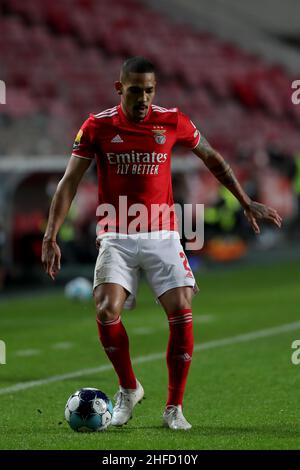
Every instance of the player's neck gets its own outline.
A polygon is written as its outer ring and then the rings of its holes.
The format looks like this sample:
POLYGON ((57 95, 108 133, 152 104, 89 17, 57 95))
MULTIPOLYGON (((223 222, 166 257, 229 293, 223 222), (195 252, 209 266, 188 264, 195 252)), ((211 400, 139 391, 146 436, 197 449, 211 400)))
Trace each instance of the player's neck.
POLYGON ((120 103, 121 109, 122 111, 127 120, 136 123, 140 123, 144 121, 147 117, 149 115, 150 109, 148 111, 147 115, 142 119, 138 119, 133 117, 129 115, 124 107, 122 102, 120 103))

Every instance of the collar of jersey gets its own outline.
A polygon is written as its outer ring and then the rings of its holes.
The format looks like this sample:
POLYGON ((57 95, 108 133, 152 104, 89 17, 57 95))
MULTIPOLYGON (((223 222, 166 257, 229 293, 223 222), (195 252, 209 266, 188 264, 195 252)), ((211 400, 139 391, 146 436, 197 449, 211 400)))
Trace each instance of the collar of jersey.
POLYGON ((139 126, 148 121, 152 113, 152 105, 150 105, 148 112, 144 119, 142 121, 138 122, 131 120, 127 117, 123 111, 121 104, 119 104, 117 110, 118 108, 118 112, 121 119, 131 124, 131 125, 135 125, 139 126))

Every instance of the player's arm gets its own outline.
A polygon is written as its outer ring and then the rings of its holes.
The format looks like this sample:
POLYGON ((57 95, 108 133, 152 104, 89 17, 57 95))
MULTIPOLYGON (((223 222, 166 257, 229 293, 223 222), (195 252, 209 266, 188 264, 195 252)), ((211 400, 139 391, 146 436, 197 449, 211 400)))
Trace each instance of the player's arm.
POLYGON ((58 185, 51 204, 48 221, 43 241, 42 250, 42 263, 47 274, 54 280, 57 273, 60 269, 60 261, 61 255, 59 246, 57 244, 56 240, 58 232, 65 219, 77 190, 79 184, 84 174, 90 165, 91 159, 80 158, 73 156, 71 156, 64 175, 58 185))
POLYGON ((218 152, 212 148, 205 138, 206 137, 201 136, 199 143, 192 151, 203 161, 206 166, 223 185, 237 198, 244 209, 245 215, 249 221, 255 233, 260 233, 258 222, 260 220, 266 220, 271 222, 280 227, 281 227, 282 220, 276 210, 252 200, 245 192, 235 176, 230 166, 218 152))

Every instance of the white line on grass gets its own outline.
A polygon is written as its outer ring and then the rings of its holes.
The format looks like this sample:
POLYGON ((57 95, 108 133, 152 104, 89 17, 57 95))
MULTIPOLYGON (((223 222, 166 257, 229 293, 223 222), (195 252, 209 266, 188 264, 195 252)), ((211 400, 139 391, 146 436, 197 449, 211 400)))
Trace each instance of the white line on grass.
MULTIPOLYGON (((167 330, 168 328, 167 322, 158 326, 152 327, 136 327, 131 329, 131 334, 138 335, 146 335, 155 334, 157 331, 162 330, 167 330)), ((215 315, 207 314, 202 314, 200 315, 193 315, 193 323, 196 324, 208 323, 214 321, 215 319, 215 315)))
POLYGON ((152 334, 156 332, 156 330, 153 326, 153 328, 149 327, 136 327, 131 330, 131 333, 135 335, 148 335, 152 334))
MULTIPOLYGON (((262 338, 274 336, 294 330, 300 329, 300 321, 289 323, 266 329, 258 330, 247 333, 221 339, 214 340, 195 345, 194 351, 196 352, 209 349, 251 341, 262 338)), ((19 383, 9 387, 4 388, 0 388, 0 395, 9 394, 39 386, 61 381, 112 370, 112 367, 109 363, 98 367, 79 370, 65 374, 53 376, 43 379, 19 383)), ((165 357, 165 352, 157 353, 138 357, 132 360, 133 364, 137 364, 149 362, 162 359, 165 357)))
POLYGON ((27 349, 23 350, 19 350, 15 351, 14 355, 21 357, 28 357, 38 355, 42 352, 41 351, 40 349, 27 349))
POLYGON ((51 346, 53 348, 51 349, 66 350, 70 349, 74 346, 72 342, 58 342, 60 343, 56 343, 51 346))
POLYGON ((197 324, 208 323, 215 321, 216 316, 215 315, 207 314, 201 314, 199 315, 193 315, 193 322, 197 324))

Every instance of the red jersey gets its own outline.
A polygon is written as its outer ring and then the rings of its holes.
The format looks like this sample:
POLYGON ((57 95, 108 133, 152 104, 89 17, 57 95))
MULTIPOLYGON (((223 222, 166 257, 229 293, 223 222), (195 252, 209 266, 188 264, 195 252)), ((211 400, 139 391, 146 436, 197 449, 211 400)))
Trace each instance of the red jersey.
MULTIPOLYGON (((166 109, 152 104, 147 115, 141 122, 132 121, 126 117, 120 105, 95 115, 91 115, 84 123, 79 131, 75 140, 72 155, 87 159, 96 159, 98 174, 98 187, 99 205, 105 208, 108 204, 115 208, 116 214, 116 222, 108 227, 106 218, 102 219, 103 223, 98 224, 98 234, 104 232, 132 232, 130 224, 140 214, 141 210, 138 205, 142 204, 147 213, 146 220, 140 219, 140 224, 136 231, 176 230, 176 216, 172 210, 168 221, 152 208, 163 207, 172 209, 174 205, 172 189, 171 170, 171 153, 173 146, 177 143, 192 149, 198 145, 200 138, 200 133, 188 117, 176 108, 166 109), (128 210, 127 219, 125 217, 124 201, 126 201, 128 210), (120 209, 120 196, 123 204, 120 209)), ((104 216, 103 210, 97 214, 104 216)))

